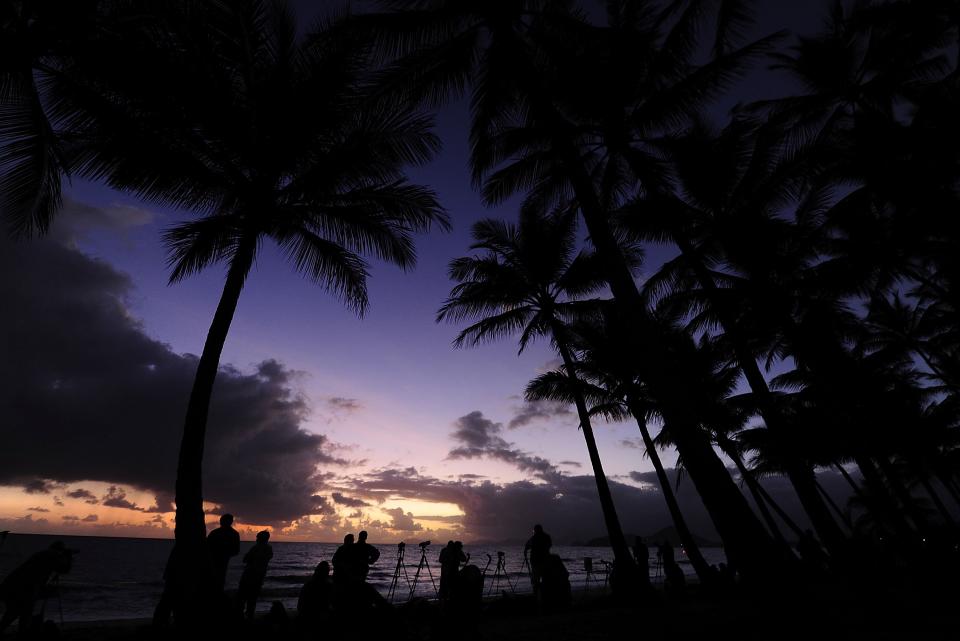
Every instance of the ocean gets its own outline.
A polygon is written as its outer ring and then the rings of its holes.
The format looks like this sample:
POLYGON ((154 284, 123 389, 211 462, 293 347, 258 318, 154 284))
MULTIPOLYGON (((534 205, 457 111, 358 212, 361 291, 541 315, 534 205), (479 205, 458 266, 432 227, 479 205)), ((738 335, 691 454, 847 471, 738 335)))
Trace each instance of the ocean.
MULTIPOLYGON (((45 603, 46 618, 68 621, 90 621, 150 618, 162 590, 163 569, 173 544, 172 540, 14 534, 9 535, 0 548, 0 580, 32 554, 58 539, 77 552, 72 571, 58 579, 59 589, 45 603)), ((258 607, 262 611, 268 610, 272 601, 281 600, 287 608, 295 608, 299 589, 321 560, 330 560, 338 543, 318 543, 272 542, 274 552, 258 607)), ((518 545, 499 546, 465 545, 464 551, 470 555, 470 563, 487 569, 484 594, 498 594, 501 590, 530 593, 531 587, 523 563, 523 548, 518 545), (497 575, 497 552, 504 552, 505 579, 497 575)), ((552 551, 561 556, 570 575, 573 590, 601 591, 605 589, 601 560, 612 560, 612 550, 606 547, 554 546, 552 551), (587 576, 584 558, 591 558, 595 574, 587 576)), ((397 568, 397 545, 372 542, 381 552, 380 560, 369 569, 368 581, 386 597, 397 568)), ((413 597, 434 598, 434 590, 430 575, 439 583, 439 554, 445 542, 438 542, 426 548, 426 562, 413 588, 413 597)), ((395 604, 409 599, 421 557, 420 547, 408 543, 394 599, 395 604)), ((235 590, 242 570, 240 559, 253 542, 242 542, 240 556, 232 560, 226 580, 227 591, 235 590)), ((723 562, 725 558, 721 548, 704 548, 702 552, 709 563, 723 562)), ((678 548, 678 560, 686 575, 694 576, 693 569, 678 548)), ((651 577, 655 582, 662 579, 657 573, 655 550, 651 549, 651 577)))

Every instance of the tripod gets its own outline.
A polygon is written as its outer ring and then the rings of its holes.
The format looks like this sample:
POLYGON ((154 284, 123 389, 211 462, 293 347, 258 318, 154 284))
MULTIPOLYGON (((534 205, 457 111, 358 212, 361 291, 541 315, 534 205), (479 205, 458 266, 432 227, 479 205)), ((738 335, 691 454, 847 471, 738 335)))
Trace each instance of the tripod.
POLYGON ((409 599, 413 598, 422 569, 426 568, 435 592, 435 597, 439 598, 438 589, 427 559, 426 552, 431 542, 427 541, 419 544, 421 551, 421 557, 414 577, 411 586, 410 585, 409 599))
POLYGON ((488 597, 494 588, 494 583, 499 590, 501 582, 505 580, 512 593, 515 592, 514 586, 511 582, 507 571, 505 567, 505 557, 504 552, 499 551, 497 564, 494 575, 488 590, 488 597))
POLYGON ((388 592, 387 597, 388 601, 392 603, 394 598, 401 572, 402 571, 406 583, 409 589, 410 581, 404 562, 405 542, 399 542, 397 550, 397 563, 388 592))

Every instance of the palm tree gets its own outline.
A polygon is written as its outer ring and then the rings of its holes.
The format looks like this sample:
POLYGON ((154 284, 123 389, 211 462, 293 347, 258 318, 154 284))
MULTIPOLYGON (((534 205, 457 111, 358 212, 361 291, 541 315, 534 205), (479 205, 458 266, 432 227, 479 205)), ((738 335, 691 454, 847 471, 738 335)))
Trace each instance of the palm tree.
MULTIPOLYGON (((768 537, 709 443, 698 435, 695 421, 683 411, 684 388, 689 384, 681 371, 669 367, 670 356, 656 324, 648 318, 627 260, 609 217, 625 194, 635 191, 639 174, 656 183, 659 175, 656 159, 646 147, 647 140, 682 122, 735 79, 747 61, 763 50, 764 43, 730 51, 729 29, 721 29, 719 57, 705 65, 695 65, 697 30, 712 19, 716 5, 735 9, 738 2, 708 3, 684 0, 663 8, 648 2, 608 2, 609 28, 594 27, 562 2, 457 3, 441 0, 388 3, 402 10, 379 17, 401 25, 397 34, 385 29, 381 50, 399 59, 389 74, 409 80, 411 95, 444 98, 451 89, 461 92, 471 77, 473 120, 471 133, 473 174, 488 203, 495 204, 520 191, 528 208, 542 210, 575 201, 617 305, 635 330, 627 349, 646 361, 650 384, 660 387, 661 398, 672 397, 671 422, 690 438, 683 440, 690 472, 730 551, 746 574, 768 571, 768 537), (434 82, 435 72, 453 82, 434 82)), ((742 24, 740 11, 731 12, 732 21, 720 21, 727 26, 742 24)))
POLYGON ((281 3, 251 0, 239 3, 193 3, 154 10, 128 43, 145 75, 105 86, 121 86, 116 112, 121 134, 106 135, 103 121, 79 122, 71 138, 78 167, 90 166, 98 158, 112 158, 109 168, 98 172, 110 184, 157 202, 193 211, 198 218, 178 224, 165 233, 172 284, 215 264, 226 265, 226 280, 204 344, 187 408, 177 468, 176 497, 177 586, 185 604, 192 607, 201 588, 205 532, 202 484, 202 464, 208 410, 221 355, 243 286, 265 241, 273 241, 298 272, 334 294, 361 315, 367 309, 367 255, 406 269, 415 264, 414 233, 434 226, 447 227, 447 218, 431 189, 408 183, 403 166, 426 161, 438 146, 429 118, 398 102, 369 96, 371 62, 368 44, 332 25, 320 25, 306 38, 298 38, 293 14, 281 3))
POLYGON ((597 276, 592 255, 576 251, 576 220, 574 212, 567 210, 548 217, 525 211, 518 226, 489 218, 475 224, 472 233, 475 241, 471 248, 485 253, 453 260, 450 267, 450 277, 458 283, 438 312, 437 320, 456 322, 468 319, 481 319, 460 332, 455 341, 456 346, 473 345, 519 333, 520 353, 534 339, 549 335, 564 364, 565 372, 574 391, 572 395, 594 473, 603 514, 618 571, 625 587, 635 573, 635 566, 623 533, 598 451, 586 402, 579 388, 575 361, 566 324, 584 307, 576 298, 593 293, 603 285, 597 276))
POLYGON ((649 422, 657 416, 656 402, 650 398, 636 374, 632 359, 619 348, 624 342, 614 334, 614 323, 605 322, 602 306, 609 308, 609 303, 602 303, 599 312, 574 324, 569 332, 577 358, 577 376, 571 377, 565 372, 557 371, 547 372, 533 379, 527 386, 526 395, 527 400, 546 400, 573 402, 578 395, 591 405, 590 414, 603 416, 607 420, 621 421, 631 419, 636 421, 643 441, 646 455, 653 465, 662 494, 684 549, 700 580, 705 583, 711 581, 713 576, 686 522, 650 431, 649 422))
POLYGON ((64 176, 69 176, 72 169, 63 138, 74 119, 106 118, 107 111, 80 108, 65 91, 71 83, 67 71, 88 54, 94 42, 105 37, 106 12, 94 0, 82 0, 65 4, 45 1, 10 0, 0 3, 0 156, 0 217, 14 236, 27 236, 46 232, 61 203, 61 183, 64 176))

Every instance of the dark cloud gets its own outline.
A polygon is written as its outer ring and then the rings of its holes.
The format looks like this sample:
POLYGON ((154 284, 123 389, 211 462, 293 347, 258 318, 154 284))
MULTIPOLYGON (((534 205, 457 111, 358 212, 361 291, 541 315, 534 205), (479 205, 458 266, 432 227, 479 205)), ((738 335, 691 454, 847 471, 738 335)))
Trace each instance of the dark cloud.
POLYGON ((525 426, 535 421, 542 420, 548 420, 561 417, 565 418, 571 416, 573 413, 569 405, 553 401, 545 400, 539 401, 525 402, 517 410, 516 414, 512 417, 508 423, 508 428, 513 429, 525 426))
POLYGON ((498 435, 502 429, 502 425, 485 418, 481 411, 473 411, 459 418, 455 422, 456 429, 452 435, 454 439, 472 448, 485 448, 493 445, 506 444, 498 435))
POLYGON ((83 522, 92 523, 97 522, 98 520, 98 516, 94 514, 90 514, 88 515, 82 519, 83 522))
POLYGON ((53 482, 48 479, 43 479, 38 478, 25 481, 22 485, 22 489, 29 494, 49 494, 59 486, 58 484, 53 482))
MULTIPOLYGON (((534 521, 543 523, 558 544, 580 541, 605 535, 604 522, 597 498, 596 480, 590 475, 567 476, 557 475, 544 480, 506 483, 443 480, 419 473, 414 467, 380 469, 355 479, 354 493, 371 499, 375 497, 445 502, 457 505, 465 515, 457 518, 472 541, 508 542, 525 540, 534 521)), ((651 534, 672 524, 658 485, 647 485, 651 478, 656 483, 653 473, 634 473, 637 481, 646 484, 641 487, 609 479, 610 488, 625 533, 642 535, 651 534)), ((708 538, 716 538, 716 533, 699 497, 685 475, 676 491, 681 508, 694 532, 708 538)), ((807 523, 786 479, 775 477, 763 480, 763 484, 785 510, 801 524, 807 523)), ((841 505, 850 494, 842 478, 837 473, 821 473, 817 479, 841 505)), ((668 475, 674 485, 677 478, 676 470, 668 469, 668 475)), ((418 517, 427 521, 432 517, 418 517)))
MULTIPOLYGON (((196 368, 195 356, 175 354, 168 346, 149 337, 127 310, 125 300, 132 290, 130 279, 104 262, 48 240, 17 243, 0 238, 0 305, 17 313, 0 315, 0 335, 4 336, 4 356, 0 360, 0 421, 4 426, 5 445, 0 450, 0 485, 17 485, 35 493, 48 493, 61 482, 98 481, 157 493, 157 510, 168 510, 185 408, 196 368)), ((323 486, 317 465, 341 465, 347 462, 330 454, 326 437, 306 431, 302 426, 308 412, 306 401, 295 391, 296 374, 275 361, 264 361, 251 374, 223 365, 217 379, 211 405, 205 454, 205 498, 250 523, 284 524, 315 509, 314 495, 323 486)))
POLYGON ((645 447, 642 438, 639 437, 623 439, 620 442, 621 447, 633 449, 645 449, 645 447))
POLYGON ((415 521, 412 513, 408 512, 405 513, 401 507, 390 509, 384 511, 391 516, 391 522, 388 527, 391 529, 404 532, 410 532, 423 530, 423 526, 415 521))
POLYGON ((452 437, 465 445, 451 449, 448 455, 449 459, 467 459, 482 458, 499 460, 514 466, 522 471, 545 477, 559 474, 558 470, 549 460, 525 452, 516 448, 500 436, 502 425, 489 420, 479 411, 474 411, 457 419, 452 437))
POLYGON ((344 397, 335 396, 327 398, 326 403, 331 409, 338 411, 343 411, 348 413, 356 411, 362 408, 362 404, 357 399, 344 397))
POLYGON ((126 498, 126 493, 123 489, 116 486, 110 486, 106 495, 101 498, 101 502, 103 506, 140 511, 144 510, 126 498))
POLYGON ((69 521, 76 522, 80 521, 80 517, 73 515, 65 515, 60 518, 64 521, 69 521))
POLYGON ((66 496, 70 498, 83 500, 85 502, 92 505, 98 504, 99 500, 93 493, 86 489, 82 488, 77 488, 66 493, 66 496))
POLYGON ((342 505, 353 508, 366 507, 370 505, 368 502, 359 499, 348 497, 339 492, 332 492, 331 497, 336 504, 342 505))
POLYGON ((578 468, 582 467, 581 463, 577 461, 567 460, 563 460, 565 461, 561 461, 556 465, 562 466, 566 466, 578 468))
POLYGON ((28 507, 27 510, 29 511, 41 513, 45 513, 50 512, 50 510, 46 508, 40 507, 28 507))
POLYGON ((161 514, 175 512, 174 496, 172 493, 162 492, 157 492, 154 505, 144 510, 146 513, 157 513, 161 514))

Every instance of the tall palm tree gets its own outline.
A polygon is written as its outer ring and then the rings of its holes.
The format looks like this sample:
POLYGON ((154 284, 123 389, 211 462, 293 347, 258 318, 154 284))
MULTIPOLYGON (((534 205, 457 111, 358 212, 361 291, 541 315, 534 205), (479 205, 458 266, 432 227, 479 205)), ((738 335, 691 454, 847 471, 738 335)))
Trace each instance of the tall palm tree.
POLYGON ((635 565, 623 534, 596 443, 586 402, 579 388, 575 359, 570 343, 569 331, 566 325, 585 306, 576 299, 593 293, 603 285, 597 276, 593 256, 576 250, 576 213, 568 210, 548 217, 525 211, 518 226, 489 218, 475 224, 472 232, 475 242, 470 248, 484 253, 454 260, 450 267, 450 277, 458 282, 438 312, 437 320, 456 322, 468 319, 481 319, 460 332, 455 341, 456 346, 473 345, 519 333, 520 353, 534 339, 548 335, 564 364, 565 373, 574 391, 572 395, 593 470, 605 522, 622 586, 626 586, 635 573, 635 565))
POLYGON ((225 283, 204 344, 187 407, 177 468, 176 503, 177 586, 186 606, 195 606, 202 581, 205 530, 202 485, 202 466, 208 410, 222 351, 244 285, 265 242, 274 242, 296 271, 328 290, 361 315, 367 308, 368 255, 406 269, 415 264, 414 233, 434 226, 447 227, 447 217, 431 190, 408 182, 403 167, 428 160, 439 144, 430 131, 431 120, 410 106, 368 94, 372 70, 368 44, 331 24, 319 24, 307 38, 299 37, 293 14, 282 2, 248 0, 236 3, 192 3, 156 6, 127 43, 143 74, 126 79, 97 76, 105 87, 122 86, 115 109, 120 133, 106 131, 104 121, 78 122, 71 139, 77 166, 90 166, 97 158, 110 157, 113 162, 97 174, 111 184, 153 201, 190 210, 197 218, 176 225, 164 234, 173 283, 218 263, 226 266, 225 283))
POLYGON ((573 324, 570 334, 577 357, 577 377, 571 377, 560 371, 547 372, 533 379, 527 386, 526 395, 527 400, 547 400, 571 402, 579 395, 590 405, 590 414, 602 416, 608 420, 633 420, 637 423, 644 445, 645 452, 654 467, 662 495, 683 547, 700 580, 706 583, 712 579, 710 567, 704 558, 683 515, 650 431, 649 422, 657 416, 656 405, 636 376, 633 359, 620 348, 624 341, 616 336, 613 323, 604 322, 604 314, 599 309, 597 314, 573 324))
MULTIPOLYGON (((647 139, 683 121, 735 79, 747 61, 763 50, 763 44, 729 51, 730 31, 724 27, 717 58, 704 66, 696 64, 696 32, 713 18, 718 4, 732 9, 738 2, 709 3, 683 0, 666 7, 643 0, 607 3, 610 29, 591 25, 563 2, 456 3, 445 0, 388 3, 401 11, 380 16, 385 28, 391 20, 403 25, 397 34, 385 33, 382 50, 400 58, 390 74, 409 79, 414 96, 444 97, 450 89, 462 92, 471 76, 473 123, 471 130, 473 174, 487 202, 494 204, 521 192, 529 208, 543 210, 572 201, 577 205, 617 305, 636 331, 627 349, 646 361, 651 384, 661 387, 662 399, 672 395, 671 422, 690 437, 682 440, 691 474, 727 545, 746 575, 769 571, 768 537, 709 443, 698 436, 695 421, 683 411, 683 389, 690 384, 681 371, 669 368, 670 356, 647 313, 609 215, 623 196, 637 189, 637 175, 656 181, 660 177, 655 157, 645 148, 647 139), (439 70, 446 78, 460 78, 455 83, 434 83, 418 69, 439 70), (434 54, 432 67, 423 65, 427 50, 434 54), (420 53, 405 57, 414 48, 420 53)), ((722 23, 732 27, 743 22, 736 19, 722 23)))

